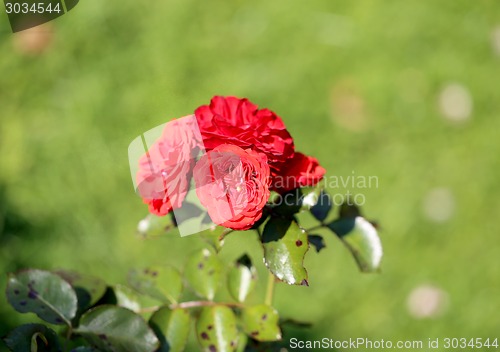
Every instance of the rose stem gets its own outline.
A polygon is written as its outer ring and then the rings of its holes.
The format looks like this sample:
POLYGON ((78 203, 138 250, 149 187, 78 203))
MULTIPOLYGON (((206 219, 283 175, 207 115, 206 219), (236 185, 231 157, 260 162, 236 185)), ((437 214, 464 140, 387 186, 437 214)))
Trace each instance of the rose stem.
POLYGON ((274 275, 270 272, 269 271, 267 286, 266 294, 265 299, 265 304, 271 306, 272 306, 274 292, 275 284, 275 280, 276 282, 274 275))

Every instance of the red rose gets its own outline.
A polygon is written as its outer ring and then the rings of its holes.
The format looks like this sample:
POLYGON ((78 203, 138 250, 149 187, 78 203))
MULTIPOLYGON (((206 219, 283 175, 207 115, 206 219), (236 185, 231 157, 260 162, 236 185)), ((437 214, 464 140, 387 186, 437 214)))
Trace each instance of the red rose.
POLYGON ((300 187, 313 186, 317 184, 323 177, 326 172, 324 168, 320 166, 317 159, 298 152, 296 152, 293 158, 287 162, 286 166, 282 169, 282 173, 274 178, 274 188, 281 193, 300 187))
POLYGON ((193 166, 201 145, 201 140, 194 115, 180 118, 166 124, 162 135, 139 160, 139 170, 137 174, 138 191, 145 203, 149 205, 149 211, 154 214, 162 216, 168 214, 171 210, 181 207, 189 187, 189 183, 193 166))
POLYGON ((193 174, 196 185, 196 192, 201 203, 207 210, 210 217, 215 224, 237 230, 247 230, 262 216, 262 210, 269 197, 270 170, 267 162, 267 158, 264 154, 256 152, 250 149, 245 150, 237 146, 228 144, 223 144, 216 147, 200 158, 194 167, 193 174))
POLYGON ((241 99, 234 97, 227 97, 215 96, 209 105, 200 106, 195 112, 196 117, 206 150, 211 150, 222 144, 232 144, 245 149, 249 148, 266 155, 273 174, 278 173, 284 162, 293 157, 294 151, 293 140, 280 117, 268 109, 261 109, 246 99, 241 99))

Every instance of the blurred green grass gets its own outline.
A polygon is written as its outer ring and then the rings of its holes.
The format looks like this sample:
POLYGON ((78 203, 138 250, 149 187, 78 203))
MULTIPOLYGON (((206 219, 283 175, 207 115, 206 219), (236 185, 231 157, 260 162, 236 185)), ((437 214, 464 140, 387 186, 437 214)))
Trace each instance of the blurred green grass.
MULTIPOLYGON (((215 94, 244 96, 263 107, 269 107, 281 115, 295 139, 297 149, 317 157, 331 176, 376 175, 380 188, 363 190, 367 201, 363 212, 380 223, 385 253, 382 275, 361 275, 346 249, 332 236, 326 233, 328 248, 318 255, 310 252, 306 261, 310 279, 310 288, 278 286, 276 304, 283 316, 316 323, 309 336, 343 339, 358 337, 394 339, 426 339, 430 337, 498 337, 500 302, 499 226, 494 218, 500 213, 499 154, 500 60, 492 48, 491 33, 500 23, 500 5, 495 1, 356 1, 264 2, 175 0, 166 2, 113 2, 85 1, 50 26, 51 43, 42 54, 28 54, 29 45, 11 32, 4 14, 0 25, 0 119, 0 176, 4 229, 0 243, 0 267, 2 274, 23 267, 74 268, 120 283, 130 267, 169 262, 181 268, 186 253, 202 245, 197 237, 175 237, 143 242, 134 235, 137 223, 147 211, 133 191, 127 157, 128 143, 142 132, 173 118, 188 114, 215 94), (440 317, 418 320, 409 315, 405 301, 414 288, 430 282, 448 293, 449 307, 440 317), (443 118, 437 103, 442 88, 456 81, 468 89, 474 103, 470 120, 457 124, 443 118), (456 209, 449 220, 440 224, 430 220, 422 210, 426 194, 436 187, 446 187, 453 195, 456 209)), ((232 234, 222 255, 228 260, 236 258, 247 247, 264 277, 260 249, 251 235, 232 234)), ((33 318, 16 314, 1 296, 0 301, 0 335, 18 322, 33 318)))

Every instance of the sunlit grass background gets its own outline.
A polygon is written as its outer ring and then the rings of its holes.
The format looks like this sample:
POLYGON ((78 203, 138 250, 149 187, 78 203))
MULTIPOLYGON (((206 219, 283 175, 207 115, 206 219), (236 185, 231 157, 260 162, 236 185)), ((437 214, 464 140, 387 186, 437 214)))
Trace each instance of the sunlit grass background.
MULTIPOLYGON (((378 189, 335 189, 332 193, 356 192, 366 195, 365 215, 380 222, 385 253, 382 274, 366 275, 359 273, 352 257, 335 237, 324 231, 327 248, 317 256, 312 249, 306 259, 311 287, 278 286, 275 302, 282 316, 316 323, 303 335, 312 338, 425 339, 439 337, 500 337, 500 229, 497 218, 500 212, 500 4, 496 1, 335 1, 315 0, 306 2, 270 1, 245 2, 176 0, 168 1, 84 1, 62 18, 28 33, 12 35, 5 14, 0 16, 0 253, 1 289, 5 288, 5 273, 26 267, 69 268, 91 273, 114 283, 124 282, 128 269, 167 262, 181 268, 187 253, 203 245, 197 236, 182 238, 175 236, 143 242, 136 235, 137 222, 148 212, 132 188, 126 147, 138 134, 176 117, 185 116, 217 94, 247 97, 261 106, 271 108, 282 117, 295 139, 297 149, 317 157, 331 176, 374 175, 380 180, 378 189), (407 302, 414 289, 430 284, 435 289, 428 299, 416 294, 410 311, 407 302), (417 318, 414 311, 427 310, 434 299, 439 309, 427 318, 417 318)), ((228 262, 248 250, 265 278, 261 250, 252 234, 231 234, 221 254, 228 262)), ((0 299, 0 335, 22 321, 33 321, 34 317, 13 312, 1 294, 0 299)), ((263 297, 263 286, 251 298, 257 302, 263 297)))

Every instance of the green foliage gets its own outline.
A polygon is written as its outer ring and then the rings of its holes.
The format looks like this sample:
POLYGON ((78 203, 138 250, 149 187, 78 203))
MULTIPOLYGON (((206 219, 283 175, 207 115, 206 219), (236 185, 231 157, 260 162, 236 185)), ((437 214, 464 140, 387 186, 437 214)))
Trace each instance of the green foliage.
POLYGON ((303 265, 304 256, 308 250, 309 245, 308 238, 306 231, 300 228, 296 222, 290 219, 276 217, 270 219, 265 226, 262 237, 262 241, 264 249, 264 257, 265 263, 269 270, 279 279, 289 284, 300 285, 308 285, 307 278, 307 272, 303 265))
POLYGON ((149 320, 149 323, 161 341, 160 352, 180 352, 184 350, 189 334, 191 317, 189 312, 184 309, 177 308, 173 310, 165 306, 156 311, 149 320))
POLYGON ((313 234, 307 236, 310 244, 314 246, 314 247, 318 253, 324 248, 326 247, 326 245, 323 237, 319 235, 313 234))
POLYGON ((332 208, 332 200, 330 196, 326 191, 322 190, 321 189, 319 196, 318 195, 318 200, 315 205, 311 207, 311 213, 316 219, 320 221, 324 221, 326 219, 332 208))
MULTIPOLYGON (((191 324, 195 321, 195 332, 200 348, 204 351, 279 351, 283 346, 283 333, 278 312, 271 306, 276 279, 291 285, 309 285, 304 260, 311 242, 318 252, 326 247, 323 236, 309 233, 314 229, 328 228, 350 249, 362 272, 378 271, 382 254, 381 244, 374 226, 362 217, 358 208, 347 204, 340 207, 338 219, 325 223, 331 212, 329 195, 315 187, 288 193, 296 196, 297 206, 288 211, 281 205, 270 203, 266 206, 264 219, 252 229, 262 246, 264 263, 269 271, 268 285, 264 304, 247 303, 247 299, 258 283, 257 270, 248 255, 244 254, 226 268, 219 255, 224 243, 224 238, 234 231, 220 227, 204 231, 200 236, 207 246, 196 251, 187 258, 182 276, 175 268, 167 265, 130 270, 127 278, 128 284, 108 285, 100 279, 70 271, 51 272, 39 270, 26 270, 9 275, 7 294, 9 303, 21 313, 32 312, 50 324, 66 324, 60 336, 43 324, 24 325, 12 331, 5 339, 6 345, 15 352, 28 348, 38 351, 61 351, 60 346, 66 346, 76 352, 106 351, 121 352, 182 352, 188 347, 191 324), (300 226, 298 214, 308 212, 321 223, 308 231, 300 226), (225 280, 227 293, 236 303, 216 300, 222 288, 225 280), (201 300, 185 300, 190 294, 183 291, 183 279, 201 300), (148 306, 148 302, 153 302, 160 305, 148 306)), ((154 218, 156 225, 155 236, 161 236, 160 227, 168 223, 154 218)), ((168 233, 172 228, 163 227, 163 234, 168 233)))
POLYGON ((278 324, 279 320, 279 316, 277 311, 274 308, 264 304, 246 307, 242 311, 242 318, 241 318, 244 331, 255 340, 260 341, 276 341, 281 339, 282 334, 278 324))
POLYGON ((17 273, 9 275, 7 290, 7 297, 10 304, 19 312, 23 313, 30 312, 34 313, 44 320, 52 324, 64 324, 71 325, 70 321, 75 316, 77 309, 77 296, 70 284, 57 275, 52 273, 39 270, 25 270, 17 273))
POLYGON ((190 255, 185 268, 185 275, 191 287, 198 296, 209 300, 213 300, 222 276, 223 266, 216 254, 211 250, 207 248, 204 248, 190 255))
POLYGON ((116 299, 116 305, 137 312, 139 311, 141 306, 138 292, 127 286, 123 285, 113 285, 112 290, 116 299))
POLYGON ((236 351, 238 344, 238 337, 239 335, 236 323, 236 317, 233 311, 229 308, 225 306, 210 306, 202 309, 196 325, 196 332, 198 340, 203 351, 209 352, 218 351, 223 352, 236 351))
POLYGON ((382 246, 376 229, 374 225, 361 216, 359 209, 353 206, 344 205, 340 211, 340 217, 326 226, 337 235, 352 253, 359 267, 362 272, 369 272, 378 271, 382 257, 382 246))
POLYGON ((137 352, 154 352, 159 346, 159 340, 147 324, 141 317, 129 310, 124 308, 104 305, 90 310, 82 316, 79 327, 75 332, 81 335, 92 345, 103 351, 110 352, 120 351, 137 352))
POLYGON ((9 333, 4 339, 6 346, 12 351, 19 351, 54 352, 61 352, 62 350, 56 333, 51 329, 41 324, 26 324, 18 327, 9 333))
POLYGON ((317 205, 322 189, 320 183, 317 186, 313 187, 296 188, 281 195, 274 197, 273 202, 275 205, 274 210, 273 208, 274 213, 280 214, 285 216, 289 216, 300 212, 312 210, 317 205))
POLYGON ((228 275, 228 288, 229 292, 234 299, 240 302, 244 302, 248 295, 254 288, 256 283, 257 277, 257 273, 256 269, 253 265, 250 258, 245 254, 237 260, 234 266, 229 270, 228 275))
POLYGON ((174 221, 172 216, 166 216, 160 217, 152 214, 148 214, 145 218, 138 223, 137 230, 138 234, 142 237, 146 239, 153 238, 157 236, 161 236, 171 231, 176 228, 174 221))
POLYGON ((128 280, 130 285, 140 293, 147 295, 164 303, 175 303, 182 291, 182 280, 178 271, 172 267, 152 267, 141 270, 132 270, 129 274, 128 280))
MULTIPOLYGON (((78 295, 79 291, 87 295, 88 302, 88 306, 94 305, 104 294, 106 290, 107 286, 105 282, 101 279, 74 271, 64 270, 58 270, 54 272, 60 276, 66 281, 74 288, 78 295)), ((80 305, 82 298, 79 296, 78 299, 80 305)))

